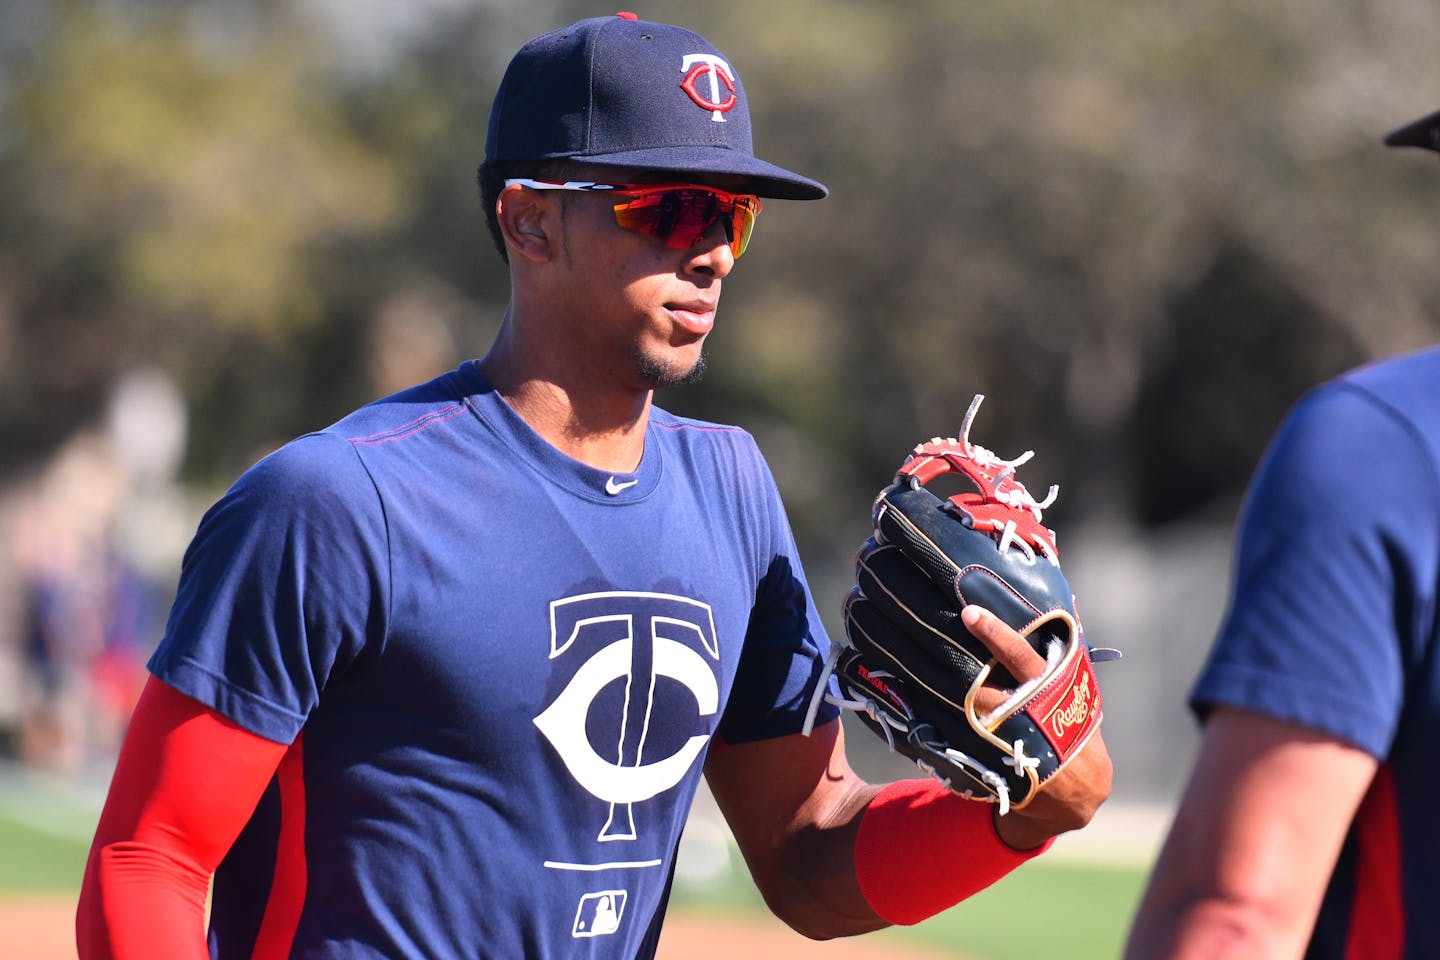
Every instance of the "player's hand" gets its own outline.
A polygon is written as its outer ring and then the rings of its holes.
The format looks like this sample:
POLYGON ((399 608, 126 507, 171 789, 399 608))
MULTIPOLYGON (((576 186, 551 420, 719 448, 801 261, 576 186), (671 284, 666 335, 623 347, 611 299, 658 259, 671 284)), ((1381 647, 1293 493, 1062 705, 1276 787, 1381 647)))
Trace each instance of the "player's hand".
POLYGON ((1014 475, 1032 453, 1006 460, 969 441, 970 424, 982 397, 976 396, 957 436, 917 443, 872 504, 872 533, 856 554, 856 579, 841 605, 846 641, 834 644, 807 713, 806 730, 824 700, 851 712, 874 734, 957 796, 995 804, 1002 820, 1049 792, 1048 800, 1007 828, 1007 839, 1023 845, 1084 824, 1108 792, 1108 756, 1102 744, 1086 752, 1083 767, 1050 787, 1099 730, 1104 702, 1092 664, 1117 655, 1088 645, 1075 610, 1073 592, 1061 569, 1053 531, 1043 525, 1043 510, 1055 501, 1056 488, 1038 501, 1014 475), (960 614, 972 606, 984 608, 998 623, 975 628, 990 639, 989 646, 964 625, 960 614), (971 487, 944 499, 927 485, 942 479, 971 487))
MULTIPOLYGON (((997 833, 1014 849, 1033 849, 1058 834, 1085 826, 1112 790, 1112 764, 1100 731, 1096 730, 1093 736, 1063 769, 1051 779, 1029 804, 996 819, 997 833)), ((1044 674, 1047 664, 1025 638, 991 613, 977 606, 971 605, 964 608, 961 615, 966 628, 987 647, 999 662, 1021 683, 1044 674)), ((982 714, 1000 706, 1011 692, 1002 688, 986 686, 976 693, 976 708, 982 714)))

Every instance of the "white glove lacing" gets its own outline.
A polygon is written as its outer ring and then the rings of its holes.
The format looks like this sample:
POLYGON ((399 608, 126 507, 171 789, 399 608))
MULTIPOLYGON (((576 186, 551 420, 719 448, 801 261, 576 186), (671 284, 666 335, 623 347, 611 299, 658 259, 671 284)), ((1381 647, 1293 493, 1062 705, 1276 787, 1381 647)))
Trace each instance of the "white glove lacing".
MULTIPOLYGON (((920 770, 935 779, 948 789, 963 797, 998 803, 1000 816, 1006 815, 1010 808, 1009 787, 1004 778, 974 758, 952 747, 919 738, 908 726, 896 720, 872 698, 854 699, 828 693, 828 686, 844 647, 832 640, 831 648, 809 704, 801 733, 807 737, 811 734, 821 701, 827 702, 843 710, 865 714, 875 721, 884 736, 890 751, 897 752, 894 731, 903 731, 915 743, 957 765, 968 769, 993 792, 993 796, 977 796, 969 789, 956 789, 950 777, 941 777, 935 767, 916 757, 914 761, 920 770)), ((1023 767, 1038 766, 1040 759, 1025 757, 1021 743, 1017 741, 1015 757, 1004 760, 1021 774, 1023 767)), ((882 679, 893 678, 893 674, 876 669, 871 675, 882 679)))

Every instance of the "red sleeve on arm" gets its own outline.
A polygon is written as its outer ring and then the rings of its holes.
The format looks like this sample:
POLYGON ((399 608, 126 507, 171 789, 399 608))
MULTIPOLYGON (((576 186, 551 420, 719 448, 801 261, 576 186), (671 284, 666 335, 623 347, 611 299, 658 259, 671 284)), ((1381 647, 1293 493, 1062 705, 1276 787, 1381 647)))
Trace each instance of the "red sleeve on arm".
POLYGON ((1005 844, 995 830, 992 804, 962 798, 932 780, 902 780, 889 785, 871 801, 861 821, 854 852, 857 879, 866 902, 877 915, 892 924, 915 924, 965 899, 1000 879, 1019 865, 1049 849, 1054 839, 1033 850, 1017 851, 1005 844))
POLYGON ((80 960, 118 960, 161 957, 191 960, 208 958, 203 919, 205 899, 211 875, 248 820, 288 748, 240 728, 211 709, 152 677, 147 683, 130 722, 88 860, 77 913, 77 946, 80 960))

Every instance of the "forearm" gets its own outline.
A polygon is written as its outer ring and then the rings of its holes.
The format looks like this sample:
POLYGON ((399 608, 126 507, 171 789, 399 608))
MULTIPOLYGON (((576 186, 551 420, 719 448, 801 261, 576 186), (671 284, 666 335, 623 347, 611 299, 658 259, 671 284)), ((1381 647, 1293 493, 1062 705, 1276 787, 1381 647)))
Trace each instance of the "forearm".
POLYGON ((881 788, 857 781, 843 799, 809 825, 776 831, 774 866, 771 870, 757 869, 764 856, 746 857, 758 886, 770 909, 796 931, 818 940, 857 935, 890 925, 876 914, 864 897, 855 868, 856 839, 865 810, 881 788))
POLYGON ((145 960, 156 957, 196 960, 208 958, 204 926, 204 908, 209 879, 207 871, 153 846, 135 842, 119 841, 95 846, 88 866, 77 911, 76 930, 79 960, 145 960))
POLYGON ((1319 868, 1296 874, 1287 866, 1299 860, 1299 853, 1284 842, 1284 826, 1266 826, 1262 842, 1281 842, 1284 846, 1268 855, 1257 855, 1254 842, 1234 847, 1235 834, 1215 824, 1176 819, 1136 914, 1124 956, 1129 960, 1281 960, 1303 955, 1320 896, 1319 868))
POLYGON ((926 778, 857 790, 828 820, 791 835, 780 858, 779 878, 760 885, 772 910, 797 931, 816 940, 861 934, 893 924, 915 924, 952 906, 986 888, 1049 847, 1046 842, 1031 850, 1015 850, 1004 842, 995 826, 994 806, 961 798, 926 778))
POLYGON ((248 819, 288 748, 244 731, 210 709, 152 678, 147 684, 129 724, 87 864, 76 916, 76 936, 80 960, 107 960, 208 957, 204 924, 204 906, 210 878, 248 819))
POLYGON ((1377 762, 1362 751, 1304 727, 1246 712, 1222 709, 1210 715, 1193 772, 1136 914, 1125 956, 1134 960, 1173 960, 1177 958, 1294 958, 1303 953, 1342 845, 1361 798, 1375 777, 1377 762))
MULTIPOLYGON (((986 887, 1045 848, 1017 852, 1001 840, 994 823, 993 805, 961 798, 929 779, 904 780, 881 788, 862 781, 845 761, 841 723, 835 719, 807 736, 795 735, 713 749, 705 767, 712 792, 729 824, 758 888, 774 913, 799 932, 816 940, 855 935, 896 923, 914 923, 986 887)), ((1059 831, 1058 820, 1043 815, 1039 820, 1047 837, 1059 831)), ((1035 819, 1029 808, 1011 811, 1006 817, 1035 819)))
POLYGON ((1289 922, 1249 901, 1214 896, 1197 898, 1169 906, 1156 905, 1142 910, 1131 933, 1125 955, 1129 960, 1274 960, 1302 955, 1309 928, 1307 924, 1289 922))

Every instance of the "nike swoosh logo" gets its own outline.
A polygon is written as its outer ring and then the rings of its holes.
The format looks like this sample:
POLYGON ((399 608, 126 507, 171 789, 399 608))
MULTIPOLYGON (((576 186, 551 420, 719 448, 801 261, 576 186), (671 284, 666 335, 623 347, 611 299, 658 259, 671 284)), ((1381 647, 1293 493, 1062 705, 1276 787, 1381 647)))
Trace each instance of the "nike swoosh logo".
POLYGON ((616 495, 638 483, 638 479, 621 483, 616 481, 613 475, 606 480, 605 489, 608 495, 616 495))

